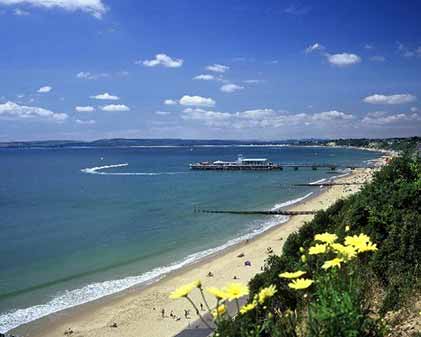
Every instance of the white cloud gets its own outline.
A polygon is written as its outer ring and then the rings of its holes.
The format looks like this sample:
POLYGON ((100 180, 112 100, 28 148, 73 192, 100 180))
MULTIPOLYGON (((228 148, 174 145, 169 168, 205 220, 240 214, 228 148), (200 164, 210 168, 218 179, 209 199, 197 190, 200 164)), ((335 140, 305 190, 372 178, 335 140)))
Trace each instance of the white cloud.
POLYGON ((18 8, 13 11, 14 15, 19 16, 27 16, 31 14, 28 11, 22 10, 18 8))
POLYGON ((228 69, 229 71, 230 67, 225 65, 218 64, 214 64, 206 67, 207 70, 210 71, 220 73, 225 73, 228 69))
POLYGON ((91 106, 76 106, 75 109, 77 112, 91 112, 95 111, 95 108, 91 106))
POLYGON ((80 72, 75 76, 80 79, 93 80, 97 80, 97 79, 110 77, 111 76, 107 73, 92 74, 91 72, 80 72))
POLYGON ((68 115, 64 113, 56 113, 49 110, 43 108, 20 105, 10 101, 0 105, 0 116, 3 116, 15 118, 36 118, 47 119, 57 121, 63 121, 67 119, 68 115))
POLYGON ((130 108, 127 106, 123 104, 111 104, 101 107, 102 112, 103 111, 111 112, 124 111, 130 111, 130 108))
POLYGON ((167 105, 176 105, 179 103, 175 100, 171 99, 166 99, 165 101, 164 99, 164 104, 167 105))
POLYGON ((421 112, 421 109, 416 107, 412 107, 411 106, 410 111, 414 113, 417 112, 421 112))
POLYGON ((208 107, 214 107, 216 103, 212 98, 208 98, 199 96, 193 96, 185 95, 179 100, 179 104, 186 106, 208 107))
POLYGON ((126 77, 129 76, 130 73, 127 71, 123 71, 125 70, 117 72, 117 75, 122 77, 126 77))
POLYGON ((376 62, 384 62, 386 60, 384 56, 377 55, 375 56, 370 57, 370 60, 376 62))
POLYGON ((244 87, 231 83, 227 84, 225 84, 220 87, 220 90, 223 92, 227 93, 231 93, 245 89, 244 88, 244 87))
POLYGON ((354 118, 352 114, 346 114, 346 113, 335 110, 331 110, 331 111, 322 112, 318 113, 315 113, 312 117, 313 120, 323 121, 342 120, 349 120, 354 118))
POLYGON ((203 122, 207 125, 214 126, 224 126, 225 124, 232 116, 230 113, 226 113, 206 110, 198 108, 188 108, 183 111, 182 119, 187 120, 191 120, 203 122))
POLYGON ((416 101, 416 96, 409 94, 399 94, 391 95, 373 94, 375 95, 368 96, 363 99, 364 103, 377 104, 390 104, 388 105, 397 104, 402 104, 409 103, 415 101, 416 101))
POLYGON ((73 12, 79 10, 90 14, 97 18, 101 18, 107 11, 107 7, 104 5, 102 0, 0 0, 0 4, 9 5, 15 5, 26 4, 31 5, 37 7, 41 7, 49 9, 52 8, 60 8, 69 11, 73 12))
POLYGON ((216 78, 212 75, 208 74, 201 74, 196 76, 192 79, 197 80, 204 80, 206 81, 213 80, 216 78))
POLYGON ((252 79, 248 79, 250 80, 244 80, 243 82, 247 84, 257 84, 265 82, 264 80, 252 79))
POLYGON ((350 53, 339 53, 337 54, 326 54, 329 63, 333 65, 341 67, 348 66, 359 63, 361 62, 361 58, 358 55, 350 53))
POLYGON ((334 110, 330 111, 312 114, 300 113, 293 114, 286 111, 275 111, 272 109, 256 109, 230 113, 217 111, 207 110, 200 108, 188 108, 183 111, 182 119, 201 122, 209 126, 221 128, 233 128, 237 129, 252 128, 273 128, 299 126, 306 126, 314 124, 320 127, 338 126, 343 125, 348 125, 350 121, 355 119, 353 115, 334 110))
POLYGON ((374 116, 371 114, 366 114, 368 115, 361 120, 362 124, 375 125, 381 125, 409 123, 420 122, 421 120, 421 115, 414 113, 410 114, 401 113, 397 114, 385 114, 374 116))
POLYGON ((304 6, 292 4, 290 6, 284 9, 284 13, 288 14, 293 15, 299 16, 304 15, 310 12, 312 8, 311 6, 304 6))
POLYGON ((400 42, 397 42, 397 47, 399 55, 400 54, 404 57, 408 58, 415 57, 413 56, 421 57, 421 46, 418 47, 412 50, 400 42))
POLYGON ((320 51, 325 49, 326 48, 322 45, 318 43, 313 43, 315 44, 311 45, 305 49, 305 53, 311 53, 315 51, 320 51))
POLYGON ((240 118, 245 119, 261 119, 269 117, 274 115, 275 114, 274 110, 270 109, 255 109, 253 110, 248 110, 241 112, 237 112, 235 115, 240 118))
POLYGON ((367 113, 367 116, 370 117, 382 117, 386 115, 388 113, 384 111, 374 111, 376 112, 371 112, 367 113))
POLYGON ((104 100, 119 100, 119 97, 117 96, 111 95, 108 93, 102 93, 104 94, 99 94, 94 96, 90 96, 91 99, 104 100))
POLYGON ((40 88, 36 91, 39 93, 49 93, 53 88, 50 86, 44 86, 40 88))
POLYGON ((96 124, 96 121, 94 120, 84 120, 76 119, 76 123, 78 124, 85 125, 91 125, 96 124))
POLYGON ((143 64, 144 66, 151 67, 159 66, 160 65, 164 67, 173 68, 177 68, 182 66, 184 61, 183 59, 174 59, 169 56, 165 54, 162 53, 160 54, 155 55, 155 59, 135 62, 137 64, 143 64))
POLYGON ((172 113, 168 111, 156 111, 155 114, 162 116, 170 115, 172 113))
POLYGON ((369 44, 365 44, 364 47, 365 49, 370 50, 374 48, 373 45, 369 44))

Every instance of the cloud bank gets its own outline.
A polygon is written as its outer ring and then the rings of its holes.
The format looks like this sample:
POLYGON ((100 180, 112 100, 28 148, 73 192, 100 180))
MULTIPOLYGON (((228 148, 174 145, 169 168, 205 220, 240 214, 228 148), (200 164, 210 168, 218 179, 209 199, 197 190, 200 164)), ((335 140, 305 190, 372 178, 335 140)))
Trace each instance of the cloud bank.
POLYGON ((0 0, 0 4, 7 5, 30 5, 36 7, 40 7, 48 9, 54 8, 58 8, 72 12, 77 11, 81 11, 89 14, 99 19, 106 13, 108 9, 104 4, 102 0, 0 0))
POLYGON ((13 102, 9 101, 3 104, 0 104, 0 116, 3 116, 11 118, 24 119, 36 118, 37 119, 52 120, 56 121, 61 122, 67 119, 68 115, 64 113, 56 113, 52 111, 43 108, 37 107, 28 106, 20 105, 13 102))

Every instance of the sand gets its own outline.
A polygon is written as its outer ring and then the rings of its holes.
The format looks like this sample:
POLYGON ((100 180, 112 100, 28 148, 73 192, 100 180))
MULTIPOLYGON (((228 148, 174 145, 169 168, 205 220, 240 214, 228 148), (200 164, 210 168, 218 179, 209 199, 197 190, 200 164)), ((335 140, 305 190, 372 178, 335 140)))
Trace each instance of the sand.
MULTIPOLYGON (((244 242, 195 264, 168 275, 159 281, 143 288, 134 288, 115 295, 54 314, 20 327, 13 331, 20 336, 41 337, 51 337, 64 336, 64 332, 70 328, 73 332, 70 336, 81 337, 101 337, 114 336, 137 337, 168 337, 176 334, 192 324, 198 318, 185 299, 171 300, 167 297, 176 287, 200 278, 204 287, 213 286, 220 287, 233 280, 234 275, 238 278, 237 282, 247 283, 256 273, 260 272, 268 255, 267 248, 271 247, 275 254, 280 254, 284 243, 289 234, 295 232, 307 221, 312 219, 312 215, 290 217, 289 221, 273 228, 248 242, 244 242), (190 319, 184 318, 184 309, 191 309, 190 319), (169 317, 171 311, 181 319, 178 320, 169 317), (252 265, 248 267, 243 264, 247 260, 251 261, 252 265), (161 308, 165 309, 165 318, 161 317, 161 308), (209 271, 213 273, 213 277, 207 277, 209 271), (115 322, 118 327, 111 327, 115 322)), ((360 185, 350 185, 348 186, 333 186, 326 188, 322 193, 299 204, 290 207, 291 210, 314 210, 325 209, 339 199, 354 193, 360 189, 360 185)), ((368 181, 371 177, 373 169, 356 169, 351 175, 338 179, 337 182, 361 182, 368 181)), ((196 291, 192 297, 198 303, 202 302, 196 291)), ((210 295, 208 299, 211 304, 216 303, 210 295)), ((384 158, 378 162, 384 164, 384 158)))

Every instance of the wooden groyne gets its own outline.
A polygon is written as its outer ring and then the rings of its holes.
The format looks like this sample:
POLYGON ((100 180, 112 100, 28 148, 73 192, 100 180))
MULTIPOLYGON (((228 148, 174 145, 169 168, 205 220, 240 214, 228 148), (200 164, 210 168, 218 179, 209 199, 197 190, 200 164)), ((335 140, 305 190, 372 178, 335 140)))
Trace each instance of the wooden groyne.
POLYGON ((241 210, 213 210, 199 209, 195 209, 195 212, 200 213, 207 213, 228 214, 250 215, 285 215, 289 216, 302 215, 312 215, 317 213, 317 211, 291 211, 283 210, 265 211, 253 210, 249 211, 241 210))

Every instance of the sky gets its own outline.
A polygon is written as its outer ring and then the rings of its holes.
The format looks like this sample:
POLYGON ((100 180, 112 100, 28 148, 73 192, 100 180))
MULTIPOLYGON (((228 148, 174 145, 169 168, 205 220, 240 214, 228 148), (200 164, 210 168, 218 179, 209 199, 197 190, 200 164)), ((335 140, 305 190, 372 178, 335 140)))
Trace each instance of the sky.
POLYGON ((336 0, 314 1, 251 0, 162 0, 150 1, 128 0, 0 0, 0 141, 64 139, 89 140, 104 138, 155 138, 276 140, 309 138, 396 137, 421 135, 421 1, 336 0))

